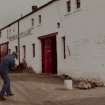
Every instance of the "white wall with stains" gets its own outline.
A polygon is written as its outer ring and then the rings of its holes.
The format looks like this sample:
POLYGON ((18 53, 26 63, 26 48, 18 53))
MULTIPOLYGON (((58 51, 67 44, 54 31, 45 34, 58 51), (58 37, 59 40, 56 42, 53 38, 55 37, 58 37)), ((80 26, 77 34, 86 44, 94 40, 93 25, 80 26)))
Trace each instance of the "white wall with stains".
POLYGON ((105 1, 101 0, 81 0, 81 6, 82 4, 86 6, 87 7, 83 8, 84 6, 77 11, 74 10, 74 13, 66 15, 63 19, 63 33, 66 37, 66 54, 67 56, 65 60, 64 60, 60 58, 60 61, 62 61, 60 64, 60 68, 59 72, 61 73, 65 73, 64 72, 74 77, 85 78, 95 78, 105 80, 105 41, 105 16, 104 12, 105 8, 105 1), (70 50, 70 55, 68 55, 68 46, 70 50), (62 68, 62 72, 61 70, 62 68))
MULTIPOLYGON (((35 72, 40 73, 42 72, 41 51, 41 43, 39 39, 37 38, 40 36, 47 35, 51 33, 58 32, 57 39, 57 66, 58 74, 63 74, 65 73, 70 75, 76 78, 91 78, 89 79, 95 78, 105 80, 105 12, 104 14, 105 8, 105 1, 103 0, 81 0, 81 8, 77 9, 76 6, 76 2, 75 0, 71 0, 71 4, 72 4, 71 8, 71 12, 67 13, 66 1, 68 0, 59 0, 27 17, 20 21, 20 33, 24 33, 31 28, 32 28, 31 34, 21 38, 20 41, 20 56, 22 62, 23 56, 23 51, 22 46, 26 44, 26 60, 29 66, 31 66, 34 68, 35 72), (65 36, 66 40, 66 57, 64 60, 64 54, 63 47, 62 36, 65 36), (32 56, 32 44, 35 43, 35 49, 36 47, 35 53, 36 55, 34 59, 32 56), (42 15, 42 22, 40 25, 38 22, 38 15, 42 15), (31 22, 32 17, 33 19, 34 17, 34 26, 32 27, 31 22), (60 22, 60 28, 57 28, 57 22, 60 22)), ((18 44, 16 40, 9 42, 9 47, 14 50, 14 46, 18 44)), ((1 32, 5 33, 7 29, 6 29, 1 32)), ((17 34, 17 27, 15 30, 17 34)), ((12 28, 14 26, 12 26, 8 28, 12 28)), ((7 34, 3 35, 1 36, 3 37, 7 34)), ((6 38, 2 38, 3 41, 6 38)))

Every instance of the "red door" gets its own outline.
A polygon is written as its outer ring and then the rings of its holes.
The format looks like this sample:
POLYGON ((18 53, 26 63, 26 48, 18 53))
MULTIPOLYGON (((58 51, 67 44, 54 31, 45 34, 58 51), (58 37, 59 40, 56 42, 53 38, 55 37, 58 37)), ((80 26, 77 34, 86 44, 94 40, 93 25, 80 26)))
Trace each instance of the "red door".
POLYGON ((4 43, 0 45, 0 63, 1 61, 2 60, 4 56, 8 54, 8 42, 6 43, 4 43))
POLYGON ((47 73, 52 73, 53 69, 52 71, 53 68, 52 65, 53 67, 52 56, 52 40, 50 39, 45 39, 44 42, 44 47, 43 58, 44 68, 44 72, 47 73))
POLYGON ((57 33, 53 33, 51 34, 39 37, 40 41, 41 39, 42 53, 42 72, 44 73, 48 73, 53 74, 51 73, 56 74, 57 72, 57 57, 56 42, 56 37, 57 33))

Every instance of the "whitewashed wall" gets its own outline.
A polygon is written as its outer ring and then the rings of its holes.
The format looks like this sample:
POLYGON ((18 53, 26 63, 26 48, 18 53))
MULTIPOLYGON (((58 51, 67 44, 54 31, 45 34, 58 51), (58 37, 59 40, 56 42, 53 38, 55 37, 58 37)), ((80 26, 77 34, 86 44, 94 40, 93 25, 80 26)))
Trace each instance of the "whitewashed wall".
POLYGON ((63 20, 63 30, 62 34, 66 36, 66 53, 67 57, 64 61, 64 59, 59 57, 59 61, 61 61, 59 64, 59 73, 66 73, 73 76, 73 77, 90 78, 95 78, 105 80, 105 13, 104 15, 105 7, 105 1, 101 0, 81 0, 81 4, 82 6, 80 10, 75 11, 75 9, 71 11, 73 12, 70 14, 65 15, 62 20, 63 20), (70 51, 71 54, 69 56, 68 49, 69 47, 70 51))
POLYGON ((21 21, 20 22, 20 33, 22 32, 26 32, 28 29, 33 28, 32 31, 31 30, 31 35, 27 36, 28 37, 21 38, 20 42, 21 48, 21 52, 20 50, 21 56, 21 62, 23 58, 23 54, 22 47, 24 45, 26 45, 26 58, 28 65, 33 67, 35 71, 35 72, 40 73, 42 72, 42 63, 41 48, 41 43, 39 39, 37 38, 40 36, 42 36, 50 34, 58 31, 57 26, 57 22, 59 22, 58 13, 57 15, 56 8, 56 3, 54 3, 52 4, 47 7, 42 9, 21 21), (35 58, 33 58, 32 53, 33 53, 32 46, 33 43, 35 43, 35 58), (42 22, 43 23, 39 24, 38 19, 38 15, 41 15, 42 17, 42 22), (35 21, 34 25, 35 23, 34 27, 31 26, 31 21, 33 17, 35 21))

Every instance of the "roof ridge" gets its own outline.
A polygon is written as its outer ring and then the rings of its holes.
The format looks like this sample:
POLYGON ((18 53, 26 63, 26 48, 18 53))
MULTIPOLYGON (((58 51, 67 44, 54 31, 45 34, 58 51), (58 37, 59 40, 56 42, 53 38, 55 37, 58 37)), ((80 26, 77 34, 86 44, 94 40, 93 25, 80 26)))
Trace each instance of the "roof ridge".
POLYGON ((39 7, 35 10, 30 12, 22 17, 14 21, 0 29, 0 31, 1 31, 7 28, 8 27, 9 27, 14 24, 20 21, 29 16, 43 8, 49 5, 50 4, 51 4, 56 1, 58 0, 52 0, 39 7))

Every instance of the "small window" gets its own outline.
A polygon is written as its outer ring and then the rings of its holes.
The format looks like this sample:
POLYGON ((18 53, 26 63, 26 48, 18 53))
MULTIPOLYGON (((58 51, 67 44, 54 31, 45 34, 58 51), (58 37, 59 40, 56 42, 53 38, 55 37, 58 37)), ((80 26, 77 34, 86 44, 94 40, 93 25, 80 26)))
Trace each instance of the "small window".
POLYGON ((60 22, 57 22, 57 28, 60 28, 60 22))
POLYGON ((10 34, 11 33, 11 29, 9 29, 10 34))
POLYGON ((41 24, 42 18, 41 14, 40 16, 39 14, 39 24, 41 24))
POLYGON ((67 6, 67 12, 70 12, 71 10, 71 1, 70 0, 66 2, 67 6))
POLYGON ((31 23, 32 21, 32 26, 34 26, 34 18, 32 18, 31 23))
POLYGON ((26 57, 26 47, 27 46, 23 45, 23 58, 25 61, 26 57))
POLYGON ((32 46, 33 52, 33 57, 35 57, 35 44, 33 42, 32 46))
POLYGON ((9 34, 9 33, 7 28, 7 39, 9 34))
POLYGON ((13 27, 13 32, 15 32, 15 29, 13 27))
POLYGON ((0 32, 0 39, 1 37, 1 30, 0 32))
POLYGON ((80 8, 80 0, 76 0, 77 8, 80 8))
POLYGON ((63 45, 63 49, 64 59, 66 59, 66 49, 65 40, 65 36, 62 37, 63 45))
POLYGON ((17 55, 18 53, 18 46, 15 46, 15 49, 17 55))

